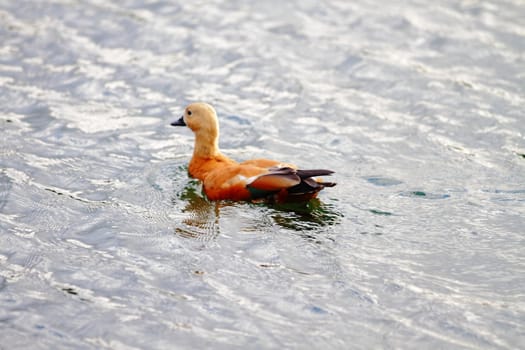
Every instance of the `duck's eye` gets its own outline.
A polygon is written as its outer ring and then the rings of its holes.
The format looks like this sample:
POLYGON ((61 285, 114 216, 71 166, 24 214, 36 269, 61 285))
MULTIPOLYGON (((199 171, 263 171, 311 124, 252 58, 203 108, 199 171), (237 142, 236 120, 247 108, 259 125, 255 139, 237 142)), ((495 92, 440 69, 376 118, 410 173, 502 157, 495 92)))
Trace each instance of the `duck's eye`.
POLYGON ((192 115, 192 113, 189 109, 187 112, 188 115, 192 115))

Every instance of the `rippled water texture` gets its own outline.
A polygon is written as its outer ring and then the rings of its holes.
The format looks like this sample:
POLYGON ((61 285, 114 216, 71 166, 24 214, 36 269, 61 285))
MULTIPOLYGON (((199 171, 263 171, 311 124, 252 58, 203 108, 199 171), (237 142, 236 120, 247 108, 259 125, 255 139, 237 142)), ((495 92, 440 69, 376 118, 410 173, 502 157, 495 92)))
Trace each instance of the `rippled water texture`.
POLYGON ((0 1, 0 349, 104 349, 285 348, 516 349, 525 345, 525 113, 525 6, 521 0, 483 1, 202 1, 0 1), (326 190, 306 207, 275 207, 250 203, 210 202, 203 197, 199 183, 188 178, 186 166, 194 144, 190 130, 169 127, 188 102, 199 100, 213 103, 220 114, 223 151, 238 160, 262 156, 292 162, 305 167, 334 169, 337 187, 326 190))

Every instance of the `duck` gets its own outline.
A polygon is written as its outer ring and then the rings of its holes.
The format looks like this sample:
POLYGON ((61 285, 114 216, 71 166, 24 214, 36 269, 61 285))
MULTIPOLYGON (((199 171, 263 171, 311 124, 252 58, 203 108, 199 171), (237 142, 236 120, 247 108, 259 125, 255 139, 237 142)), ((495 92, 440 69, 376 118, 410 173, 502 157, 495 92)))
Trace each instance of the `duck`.
POLYGON ((316 197, 323 188, 336 186, 334 182, 324 182, 316 177, 332 175, 333 171, 325 169, 316 169, 302 170, 293 164, 269 159, 254 159, 238 162, 223 154, 219 148, 219 121, 215 109, 209 104, 202 102, 194 102, 185 107, 183 114, 180 118, 170 124, 171 126, 188 127, 195 135, 193 154, 188 166, 188 172, 190 176, 201 181, 205 195, 209 200, 252 201, 259 201, 280 203, 293 202, 307 202, 316 197))

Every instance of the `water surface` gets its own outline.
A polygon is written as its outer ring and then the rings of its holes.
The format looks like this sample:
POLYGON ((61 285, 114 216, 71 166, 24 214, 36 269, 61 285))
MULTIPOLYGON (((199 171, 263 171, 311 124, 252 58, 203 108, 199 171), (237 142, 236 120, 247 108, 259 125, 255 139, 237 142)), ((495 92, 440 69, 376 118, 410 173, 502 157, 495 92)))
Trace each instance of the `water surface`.
POLYGON ((525 344, 525 260, 524 245, 525 209, 525 55, 525 9, 520 1, 416 1, 380 3, 369 1, 268 1, 257 3, 238 1, 181 2, 159 1, 56 1, 0 1, 0 348, 15 349, 317 348, 386 348, 515 349, 525 344), (337 187, 325 191, 306 207, 275 207, 257 204, 206 201, 199 183, 189 178, 186 166, 193 148, 191 131, 168 126, 189 102, 200 100, 214 104, 220 116, 223 151, 237 160, 266 156, 308 167, 334 169, 337 187))

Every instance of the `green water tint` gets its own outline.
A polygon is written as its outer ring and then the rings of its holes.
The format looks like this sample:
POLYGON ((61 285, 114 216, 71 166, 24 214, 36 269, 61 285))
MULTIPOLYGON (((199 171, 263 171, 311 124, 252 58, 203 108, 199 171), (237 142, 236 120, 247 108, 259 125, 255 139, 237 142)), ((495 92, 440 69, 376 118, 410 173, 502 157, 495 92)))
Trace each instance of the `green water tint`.
POLYGON ((393 213, 385 211, 383 211, 375 209, 369 209, 370 212, 377 215, 389 216, 393 215, 393 213))
POLYGON ((392 178, 380 176, 372 176, 368 177, 364 177, 365 180, 374 185, 383 187, 394 186, 402 184, 402 181, 392 178))
POLYGON ((195 179, 190 179, 187 184, 183 189, 178 195, 178 199, 189 201, 209 201, 205 198, 200 181, 195 179))
POLYGON ((343 216, 333 205, 324 203, 317 198, 316 198, 304 203, 290 203, 276 204, 269 206, 274 210, 271 215, 275 222, 284 228, 300 231, 318 229, 319 227, 335 225, 339 223, 340 218, 343 216))
POLYGON ((426 197, 428 195, 425 192, 421 191, 414 191, 410 193, 414 196, 426 197))
POLYGON ((402 192, 399 194, 404 197, 413 197, 417 198, 434 199, 445 199, 450 198, 450 194, 431 193, 418 190, 414 191, 410 191, 402 192))

